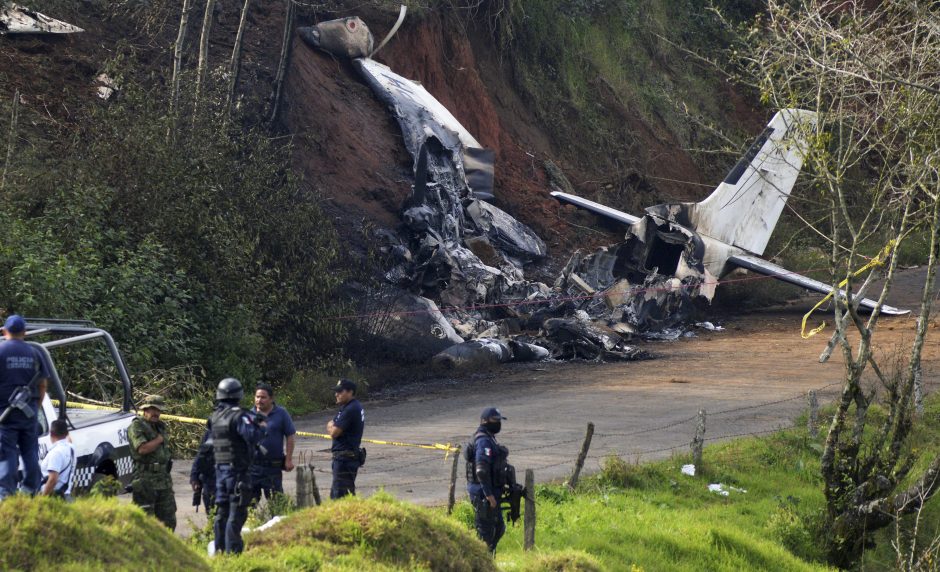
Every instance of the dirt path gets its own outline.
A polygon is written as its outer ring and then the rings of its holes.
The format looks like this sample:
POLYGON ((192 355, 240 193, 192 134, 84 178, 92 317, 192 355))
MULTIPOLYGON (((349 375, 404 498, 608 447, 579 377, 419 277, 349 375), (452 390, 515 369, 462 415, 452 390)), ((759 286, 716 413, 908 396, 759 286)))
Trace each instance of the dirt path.
MULTIPOLYGON (((417 443, 464 443, 471 433, 482 408, 497 404, 508 418, 500 437, 518 471, 534 467, 538 482, 563 479, 570 473, 588 422, 595 422, 596 431, 585 471, 596 471, 603 456, 614 452, 631 460, 668 457, 673 451, 686 451, 694 430, 696 412, 704 407, 708 413, 707 440, 776 429, 790 424, 806 407, 806 391, 819 388, 822 402, 836 395, 841 374, 839 355, 824 365, 817 360, 828 338, 823 334, 807 341, 800 338, 800 320, 812 302, 806 301, 723 320, 724 332, 696 331, 696 336, 672 342, 650 343, 643 346, 657 356, 655 360, 620 363, 554 363, 502 369, 472 376, 468 381, 437 382, 410 386, 392 397, 366 402, 366 438, 417 443)), ((382 487, 402 499, 429 505, 446 503, 452 462, 439 452, 368 444, 369 457, 358 478, 359 493, 367 495, 382 487)), ((317 467, 316 477, 321 493, 327 498, 330 482, 328 440, 300 439, 298 450, 317 467)), ((915 318, 903 317, 883 320, 880 348, 887 349, 912 338, 915 318)), ((187 520, 192 516, 187 481, 189 463, 180 462, 176 468, 180 532, 188 531, 187 520)), ((934 340, 926 348, 924 363, 925 382, 940 383, 940 351, 934 340)), ((299 430, 321 433, 333 413, 328 411, 295 420, 299 430)), ((458 465, 458 495, 464 495, 463 462, 458 465)), ((893 303, 913 307, 914 297, 902 297, 893 303)), ((284 486, 293 494, 294 476, 287 473, 284 486)), ((935 320, 931 327, 932 338, 938 325, 935 320)), ((193 522, 203 522, 201 513, 193 522)))

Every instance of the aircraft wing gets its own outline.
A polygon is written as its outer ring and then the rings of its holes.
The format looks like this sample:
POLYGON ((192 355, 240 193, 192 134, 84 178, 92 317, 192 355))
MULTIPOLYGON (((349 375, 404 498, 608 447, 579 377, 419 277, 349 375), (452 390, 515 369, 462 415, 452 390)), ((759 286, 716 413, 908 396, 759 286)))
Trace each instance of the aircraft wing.
POLYGON ((550 195, 554 198, 560 201, 592 212, 606 218, 629 225, 635 224, 640 218, 586 199, 566 193, 560 192, 551 192, 550 195))
MULTIPOLYGON (((811 290, 824 294, 830 294, 833 286, 790 271, 756 256, 744 254, 737 254, 730 257, 727 262, 739 267, 811 290)), ((882 305, 881 313, 888 315, 904 315, 909 314, 910 310, 904 310, 887 305, 882 305)), ((874 309, 876 301, 865 298, 858 302, 860 306, 870 309, 874 309)))

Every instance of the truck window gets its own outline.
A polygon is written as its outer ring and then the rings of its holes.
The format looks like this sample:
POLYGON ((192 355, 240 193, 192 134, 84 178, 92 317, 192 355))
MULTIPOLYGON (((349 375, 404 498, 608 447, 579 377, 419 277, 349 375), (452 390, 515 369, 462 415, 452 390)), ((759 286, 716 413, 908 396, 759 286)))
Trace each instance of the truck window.
POLYGON ((115 409, 120 409, 123 398, 123 387, 120 376, 104 340, 94 340, 88 343, 78 345, 58 347, 51 350, 66 398, 68 418, 74 426, 81 426, 115 413, 115 409))

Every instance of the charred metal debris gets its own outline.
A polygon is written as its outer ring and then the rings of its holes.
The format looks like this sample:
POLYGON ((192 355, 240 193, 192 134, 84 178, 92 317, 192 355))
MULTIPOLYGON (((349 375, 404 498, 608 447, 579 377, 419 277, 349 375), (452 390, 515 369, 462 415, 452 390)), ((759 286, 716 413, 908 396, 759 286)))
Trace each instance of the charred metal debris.
POLYGON ((407 150, 414 159, 414 186, 402 207, 400 228, 377 230, 376 238, 392 263, 384 275, 391 287, 363 293, 371 309, 384 308, 365 317, 365 329, 386 347, 408 361, 430 361, 443 367, 476 367, 489 364, 548 359, 626 360, 648 358, 648 354, 627 343, 634 335, 663 338, 679 337, 697 304, 712 297, 714 286, 707 290, 701 252, 687 231, 652 213, 628 235, 622 244, 585 255, 576 251, 553 285, 525 279, 524 267, 547 256, 546 244, 531 229, 486 200, 493 200, 493 152, 483 148, 452 114, 418 83, 398 75, 369 57, 374 41, 364 22, 356 17, 325 22, 297 30, 304 42, 337 56, 351 58, 357 71, 399 123, 407 150))

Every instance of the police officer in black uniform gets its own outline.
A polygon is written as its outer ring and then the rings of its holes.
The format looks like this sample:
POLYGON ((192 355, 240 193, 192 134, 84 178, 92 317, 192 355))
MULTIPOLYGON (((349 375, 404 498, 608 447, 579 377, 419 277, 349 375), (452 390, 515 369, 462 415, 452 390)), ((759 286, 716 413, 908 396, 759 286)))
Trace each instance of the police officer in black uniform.
POLYGON ((333 440, 331 450, 333 459, 332 464, 333 479, 331 489, 331 499, 337 499, 347 495, 355 495, 355 481, 359 468, 363 464, 365 456, 364 449, 360 448, 364 427, 365 413, 355 394, 357 387, 353 381, 346 379, 340 379, 334 388, 336 403, 342 407, 334 418, 327 425, 327 432, 333 440))
POLYGON ((211 507, 215 505, 215 494, 216 480, 213 444, 211 431, 207 431, 198 449, 191 468, 190 483, 194 493, 194 505, 198 511, 199 504, 203 504, 207 515, 211 507))
POLYGON ((500 499, 503 490, 508 456, 508 450, 498 444, 495 435, 501 431, 501 421, 506 419, 496 407, 488 407, 481 414, 480 425, 472 437, 467 449, 467 467, 468 493, 475 512, 475 524, 478 535, 487 545, 491 553, 495 554, 496 546, 505 531, 505 525, 500 505, 500 499))
POLYGON ((241 383, 236 378, 225 378, 218 385, 216 394, 217 404, 209 420, 209 429, 215 461, 216 483, 216 505, 217 509, 214 526, 215 546, 217 552, 240 553, 243 549, 241 530, 247 517, 248 507, 252 499, 251 492, 250 469, 254 448, 265 435, 264 419, 239 406, 244 393, 241 383))

